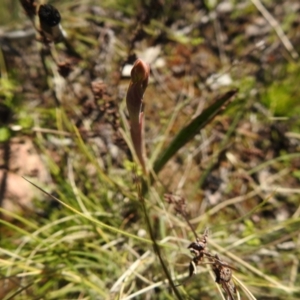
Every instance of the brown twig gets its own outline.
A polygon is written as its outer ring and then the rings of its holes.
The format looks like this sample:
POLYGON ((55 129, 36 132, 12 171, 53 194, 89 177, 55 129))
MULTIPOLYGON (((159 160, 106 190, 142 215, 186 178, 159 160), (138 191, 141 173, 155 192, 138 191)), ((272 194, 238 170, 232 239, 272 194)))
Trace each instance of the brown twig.
POLYGON ((263 5, 261 1, 259 0, 251 0, 252 2, 261 13, 263 16, 273 28, 284 46, 286 49, 295 60, 299 58, 299 55, 294 48, 292 44, 277 21, 268 11, 263 5))

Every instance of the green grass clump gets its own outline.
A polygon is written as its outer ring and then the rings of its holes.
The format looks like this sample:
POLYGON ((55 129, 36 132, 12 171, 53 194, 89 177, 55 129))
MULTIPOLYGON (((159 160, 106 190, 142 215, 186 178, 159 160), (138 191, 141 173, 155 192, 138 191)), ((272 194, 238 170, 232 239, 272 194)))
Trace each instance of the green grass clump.
MULTIPOLYGON (((260 15, 252 5, 245 7, 250 16, 233 6, 232 19, 212 4, 187 1, 182 6, 179 1, 105 1, 101 4, 93 2, 50 1, 62 14, 62 24, 68 34, 57 45, 39 29, 38 17, 34 15, 32 25, 36 29, 38 38, 27 43, 10 45, 20 56, 2 50, 0 98, 12 115, 0 127, 1 153, 9 150, 16 138, 28 138, 33 142, 48 173, 47 180, 40 180, 11 167, 12 157, 1 160, 0 199, 10 198, 5 193, 7 174, 19 174, 40 193, 23 213, 0 208, 0 299, 124 299, 298 299, 300 294, 299 261, 300 208, 299 203, 299 135, 296 129, 298 62, 289 63, 281 57, 276 66, 263 64, 267 54, 255 46, 255 41, 247 41, 238 24, 248 25, 260 15), (146 72, 134 117, 143 115, 143 127, 139 119, 129 118, 125 100, 129 90, 129 74, 122 73, 124 66, 131 65, 140 57, 150 65, 151 73, 146 72), (136 124, 143 139, 132 140, 131 127, 136 124), (135 157, 136 150, 145 146, 143 160, 135 157), (158 10, 148 9, 155 4, 158 10), (211 12, 218 16, 211 20, 211 12)), ((266 44, 271 43, 277 36, 267 32, 266 44)))

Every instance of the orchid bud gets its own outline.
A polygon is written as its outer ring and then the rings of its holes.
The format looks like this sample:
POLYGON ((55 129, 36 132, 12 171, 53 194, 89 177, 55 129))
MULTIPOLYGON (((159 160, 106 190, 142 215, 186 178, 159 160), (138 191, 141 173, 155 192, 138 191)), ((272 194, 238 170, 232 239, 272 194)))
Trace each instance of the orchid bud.
POLYGON ((130 131, 133 144, 136 154, 138 158, 145 173, 146 173, 146 169, 144 159, 143 131, 143 119, 142 104, 143 96, 147 86, 150 73, 150 67, 144 62, 140 59, 137 59, 132 69, 131 74, 131 80, 128 89, 126 97, 126 103, 129 114, 130 124, 130 131))
POLYGON ((147 86, 150 72, 150 68, 149 65, 144 62, 140 59, 137 59, 136 62, 135 62, 131 72, 131 79, 133 83, 141 83, 144 88, 144 90, 147 86))
POLYGON ((142 106, 142 101, 145 90, 147 86, 150 73, 150 67, 140 59, 137 59, 132 69, 131 74, 131 79, 127 93, 126 100, 127 107, 129 114, 130 120, 133 124, 130 125, 135 125, 134 123, 138 122, 142 106))

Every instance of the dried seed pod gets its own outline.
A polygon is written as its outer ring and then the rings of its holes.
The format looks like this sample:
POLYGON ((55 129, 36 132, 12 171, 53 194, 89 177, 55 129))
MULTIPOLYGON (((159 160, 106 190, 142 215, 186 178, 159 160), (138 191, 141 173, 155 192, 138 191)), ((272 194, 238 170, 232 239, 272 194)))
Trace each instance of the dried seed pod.
POLYGON ((184 198, 180 196, 176 196, 172 194, 166 194, 165 193, 164 198, 166 202, 174 205, 175 212, 182 215, 182 216, 186 218, 187 216, 186 206, 186 202, 185 198, 184 198))
POLYGON ((58 71, 61 76, 65 78, 67 78, 71 72, 73 68, 71 62, 69 61, 63 61, 65 62, 61 62, 57 64, 58 68, 58 71))
POLYGON ((234 300, 234 296, 232 295, 236 294, 236 288, 232 280, 232 269, 228 264, 224 262, 219 259, 218 255, 214 255, 216 256, 210 258, 210 261, 213 262, 212 265, 212 269, 216 277, 215 282, 216 280, 216 283, 220 284, 230 300, 234 300))
POLYGON ((191 243, 188 247, 189 250, 190 248, 190 252, 194 255, 194 257, 190 263, 189 268, 189 277, 190 277, 194 274, 196 270, 196 266, 203 260, 204 255, 209 255, 209 254, 205 252, 205 251, 207 244, 207 239, 208 233, 206 229, 205 232, 201 239, 199 238, 196 239, 196 242, 191 243))

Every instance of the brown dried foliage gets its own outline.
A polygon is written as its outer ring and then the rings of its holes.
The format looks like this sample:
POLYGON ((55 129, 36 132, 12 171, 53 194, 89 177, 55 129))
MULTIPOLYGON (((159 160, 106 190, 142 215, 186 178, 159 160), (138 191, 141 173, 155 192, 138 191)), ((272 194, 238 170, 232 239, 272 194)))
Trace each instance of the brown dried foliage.
POLYGON ((193 257, 189 265, 189 277, 193 276, 196 272, 197 266, 201 264, 209 264, 215 276, 215 282, 220 285, 221 285, 226 295, 228 300, 235 300, 234 296, 236 293, 236 288, 234 283, 232 279, 232 272, 233 268, 225 262, 221 260, 217 254, 213 255, 207 250, 208 236, 208 230, 207 228, 201 238, 197 235, 187 217, 186 205, 186 201, 183 197, 175 196, 171 194, 165 194, 165 199, 168 204, 173 204, 175 209, 176 213, 181 214, 187 222, 192 231, 196 238, 196 241, 191 243, 188 247, 193 257))

